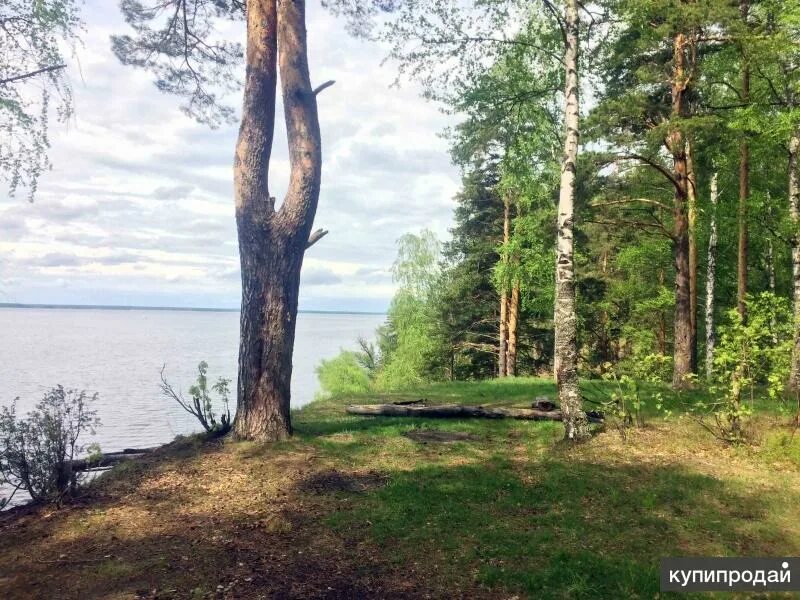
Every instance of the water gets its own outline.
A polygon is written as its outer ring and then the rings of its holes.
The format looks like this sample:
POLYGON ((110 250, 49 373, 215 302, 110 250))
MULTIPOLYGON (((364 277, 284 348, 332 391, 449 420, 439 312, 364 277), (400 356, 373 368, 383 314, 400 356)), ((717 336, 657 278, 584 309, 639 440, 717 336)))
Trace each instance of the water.
MULTIPOLYGON (((223 376, 231 379, 235 397, 239 313, 200 311, 0 308, 0 405, 6 405, 18 396, 17 413, 21 414, 32 408, 46 390, 56 385, 99 393, 99 399, 95 405, 102 423, 96 435, 86 441, 99 443, 104 451, 114 451, 132 447, 150 447, 168 442, 177 435, 197 431, 200 425, 175 403, 161 396, 158 388, 160 368, 166 363, 166 376, 174 387, 186 390, 196 377, 196 366, 202 359, 209 363, 209 380, 223 376)), ((341 348, 355 348, 358 335, 372 339, 376 327, 384 320, 382 315, 302 313, 298 316, 292 378, 292 407, 299 407, 313 400, 319 386, 314 369, 321 359, 335 356, 341 348)), ((230 411, 235 413, 235 398, 230 411)))

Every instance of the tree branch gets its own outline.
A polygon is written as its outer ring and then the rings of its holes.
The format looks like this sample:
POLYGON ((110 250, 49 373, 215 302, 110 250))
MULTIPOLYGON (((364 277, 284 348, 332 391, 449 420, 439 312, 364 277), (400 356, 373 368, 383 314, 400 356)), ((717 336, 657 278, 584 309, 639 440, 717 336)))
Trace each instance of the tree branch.
POLYGON ((313 246, 317 242, 330 232, 324 229, 318 229, 310 235, 306 245, 306 250, 313 246))
POLYGON ((313 95, 317 95, 324 90, 329 87, 333 85, 334 85, 335 81, 333 80, 329 80, 318 86, 313 90, 313 95))
POLYGON ((645 198, 626 198, 626 199, 606 201, 604 202, 591 203, 588 205, 592 208, 596 208, 608 206, 632 203, 642 203, 658 207, 668 211, 673 209, 662 202, 645 198))
POLYGON ((5 85, 20 80, 36 76, 40 74, 46 73, 65 68, 67 64, 59 64, 46 67, 24 74, 19 75, 12 77, 6 79, 0 80, 0 85, 5 85))
POLYGON ((678 182, 672 174, 665 167, 654 160, 645 156, 637 154, 625 154, 613 159, 616 160, 637 160, 655 169, 670 181, 677 190, 682 194, 682 190, 678 182))

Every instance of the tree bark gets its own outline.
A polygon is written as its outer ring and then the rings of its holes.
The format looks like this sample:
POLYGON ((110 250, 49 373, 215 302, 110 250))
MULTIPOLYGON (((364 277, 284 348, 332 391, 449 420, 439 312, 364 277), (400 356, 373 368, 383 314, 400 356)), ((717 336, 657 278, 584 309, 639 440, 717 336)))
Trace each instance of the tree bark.
POLYGON ((518 339, 519 317, 520 293, 520 284, 518 280, 515 280, 512 289, 508 313, 508 340, 506 370, 506 376, 516 376, 517 372, 517 351, 518 339))
MULTIPOLYGON (((774 257, 773 239, 771 234, 766 237, 766 265, 768 273, 768 284, 770 293, 774 296, 777 294, 776 275, 774 257)), ((778 345, 777 322, 774 313, 770 318, 770 326, 772 333, 772 341, 773 345, 778 345)), ((767 215, 768 222, 772 223, 774 218, 770 191, 766 191, 767 215)))
POLYGON ((237 144, 234 171, 237 221, 242 279, 242 293, 237 414, 232 429, 238 438, 264 441, 286 439, 292 432, 290 417, 290 386, 301 267, 318 202, 321 165, 321 145, 315 93, 311 87, 307 61, 304 0, 247 0, 247 63, 242 120, 237 144), (276 211, 274 198, 269 195, 268 173, 273 135, 277 76, 276 63, 280 69, 290 162, 289 187, 280 209, 276 211))
MULTIPOLYGON (((675 190, 673 209, 674 224, 673 239, 673 253, 676 272, 675 279, 674 356, 673 388, 684 389, 688 384, 687 377, 692 373, 691 342, 691 313, 689 251, 689 227, 687 211, 688 186, 686 149, 684 136, 679 124, 673 126, 665 140, 673 158, 673 175, 675 190)), ((671 121, 676 122, 686 116, 686 106, 685 95, 689 82, 685 53, 689 42, 685 34, 677 33, 673 40, 673 70, 671 86, 671 121)))
MULTIPOLYGON (((746 320, 746 298, 748 282, 748 250, 749 246, 748 213, 750 154, 748 142, 743 138, 740 143, 738 217, 737 278, 737 309, 743 320, 746 320)), ((744 105, 748 104, 750 99, 750 68, 743 48, 742 50, 741 85, 741 100, 744 105)), ((739 4, 742 19, 746 24, 749 12, 749 0, 741 0, 739 4)))
POLYGON ((508 296, 504 289, 500 294, 499 341, 498 370, 498 377, 505 377, 507 373, 507 344, 508 296))
MULTIPOLYGON (((507 374, 508 323, 508 296, 505 284, 503 282, 500 298, 499 348, 498 365, 498 376, 504 378, 507 374)), ((510 238, 510 202, 506 194, 504 196, 503 244, 506 249, 510 238)), ((504 252, 502 259, 504 261, 508 260, 506 253, 504 252)))
POLYGON ((558 208, 554 326, 555 330, 554 366, 559 402, 564 413, 565 439, 572 441, 579 441, 589 438, 588 422, 581 403, 577 369, 577 324, 573 236, 576 187, 576 174, 579 138, 578 57, 579 18, 577 0, 566 0, 564 18, 565 114, 565 133, 558 208))
POLYGON ((710 194, 711 211, 707 261, 705 316, 706 340, 706 377, 709 382, 712 380, 716 338, 714 322, 714 305, 716 274, 717 234, 718 173, 712 175, 710 194))
POLYGON ((697 218, 697 177, 693 157, 693 151, 691 141, 687 139, 686 146, 687 167, 688 221, 689 268, 690 312, 691 336, 690 340, 691 350, 691 372, 697 372, 698 346, 697 332, 698 298, 698 255, 696 234, 697 218))
POLYGON ((800 225, 800 174, 798 170, 798 154, 800 150, 800 131, 796 131, 790 140, 789 149, 789 213, 792 226, 791 249, 793 285, 794 339, 791 361, 790 376, 788 386, 789 392, 797 398, 800 406, 800 237, 797 232, 800 225))

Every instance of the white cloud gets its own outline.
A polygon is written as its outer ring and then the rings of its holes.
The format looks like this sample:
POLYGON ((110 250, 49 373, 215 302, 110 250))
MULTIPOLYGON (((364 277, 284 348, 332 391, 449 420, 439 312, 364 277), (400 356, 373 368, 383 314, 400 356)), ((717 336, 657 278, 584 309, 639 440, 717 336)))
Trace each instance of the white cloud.
MULTIPOLYGON (((126 29, 116 7, 103 0, 89 0, 85 6, 86 36, 71 69, 77 113, 68 126, 56 125, 51 130, 53 170, 42 179, 35 204, 9 198, 0 203, 0 300, 19 302, 134 304, 234 307, 239 303, 238 258, 233 210, 232 159, 237 127, 209 130, 180 113, 178 99, 159 93, 148 74, 121 66, 110 51, 109 34, 126 29)), ((309 5, 308 24, 312 81, 336 80, 336 84, 319 95, 319 108, 323 142, 323 183, 316 224, 331 232, 307 253, 302 278, 301 307, 312 309, 383 309, 393 292, 389 269, 395 254, 395 240, 403 234, 427 227, 446 237, 458 182, 457 170, 449 164, 446 142, 438 136, 449 121, 437 108, 421 99, 415 86, 390 87, 397 74, 391 66, 380 66, 386 52, 374 44, 349 38, 340 22, 314 3, 309 5)), ((288 175, 286 140, 278 117, 270 178, 271 192, 280 200, 288 175)), ((240 25, 228 27, 232 35, 242 34, 240 25)))

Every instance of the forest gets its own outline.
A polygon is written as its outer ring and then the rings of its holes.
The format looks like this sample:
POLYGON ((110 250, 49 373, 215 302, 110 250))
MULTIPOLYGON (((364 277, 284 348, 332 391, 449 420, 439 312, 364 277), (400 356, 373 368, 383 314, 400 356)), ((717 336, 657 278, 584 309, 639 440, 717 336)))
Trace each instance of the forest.
MULTIPOLYGON (((23 417, 13 403, 0 407, 0 492, 0 555, 0 596, 12 598, 661 598, 673 592, 730 592, 776 598, 800 588, 800 451, 800 39, 800 0, 323 0, 325 18, 336 18, 336 34, 368 44, 401 86, 412 85, 450 120, 442 134, 461 179, 447 238, 430 229, 398 231, 390 301, 382 326, 316 366, 320 392, 307 406, 293 405, 304 260, 338 235, 370 254, 356 234, 381 213, 353 217, 352 232, 314 228, 328 180, 338 181, 337 162, 328 161, 325 102, 331 85, 349 94, 348 81, 317 80, 316 66, 344 58, 313 55, 321 35, 304 0, 120 0, 120 26, 103 31, 114 67, 154 85, 191 120, 228 132, 229 212, 235 215, 236 279, 241 281, 235 383, 202 360, 186 393, 166 365, 141 386, 157 411, 128 389, 110 400, 124 415, 114 432, 145 431, 172 409, 190 415, 194 429, 154 448, 101 448, 86 439, 100 427, 97 393, 56 385, 23 417), (670 570, 669 561, 713 559, 715 564, 670 570), (285 142, 286 155, 272 155, 275 140, 285 142), (31 502, 10 504, 18 490, 31 502)), ((33 207, 51 168, 49 130, 76 110, 66 69, 85 32, 86 7, 74 0, 10 0, 0 5, 0 176, 12 196, 23 191, 33 207)), ((205 220, 189 255, 195 269, 205 260, 210 226, 205 220)), ((213 355, 204 326, 184 326, 180 333, 213 355)), ((217 167, 191 153, 191 136, 181 140, 198 176, 217 167)), ((129 259, 110 256, 109 271, 121 279, 132 278, 129 259)), ((203 288, 221 287, 225 274, 201 270, 203 288)), ((138 367, 133 360, 96 376, 110 380, 138 367)), ((134 227, 119 217, 113 242, 134 227)), ((13 358, 22 341, 4 336, 13 358)), ((158 172, 154 157, 135 166, 158 172)), ((161 331, 181 318, 169 311, 161 331)), ((41 351, 42 361, 67 361, 41 351)))
POLYGON ((523 375, 558 375, 559 363, 588 379, 617 378, 669 383, 673 389, 710 388, 714 407, 727 420, 724 436, 739 436, 745 396, 765 393, 786 411, 796 410, 800 372, 800 333, 797 316, 800 249, 798 245, 798 130, 794 96, 797 46, 796 7, 793 2, 626 2, 577 4, 562 15, 552 7, 525 14, 525 24, 513 37, 503 33, 505 22, 521 22, 493 3, 466 11, 432 6, 416 21, 400 18, 388 25, 383 35, 394 44, 392 53, 443 107, 464 119, 447 133, 453 160, 464 171, 450 239, 442 243, 427 231, 401 237, 393 273, 399 288, 375 347, 321 366, 336 389, 336 370, 367 369, 361 385, 389 389, 426 381, 466 380, 523 375), (581 74, 580 83, 569 80, 573 69, 581 74), (570 136, 580 136, 580 154, 570 136))

